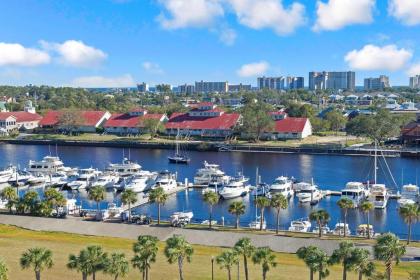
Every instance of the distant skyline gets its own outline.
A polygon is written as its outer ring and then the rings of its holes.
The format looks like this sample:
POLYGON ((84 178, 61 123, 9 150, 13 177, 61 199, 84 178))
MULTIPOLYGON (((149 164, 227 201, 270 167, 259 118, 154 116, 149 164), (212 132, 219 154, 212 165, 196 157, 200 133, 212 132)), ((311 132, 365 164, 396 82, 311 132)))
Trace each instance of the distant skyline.
POLYGON ((26 0, 24 4, 19 1, 0 1, 0 85, 24 85, 28 84, 62 86, 99 87, 122 87, 131 86, 144 81, 150 84, 169 83, 175 86, 201 80, 251 84, 256 87, 258 76, 303 76, 307 87, 309 71, 356 71, 356 85, 362 86, 364 78, 388 74, 392 86, 408 85, 410 75, 420 74, 420 0, 225 0, 100 0, 78 1, 26 0))

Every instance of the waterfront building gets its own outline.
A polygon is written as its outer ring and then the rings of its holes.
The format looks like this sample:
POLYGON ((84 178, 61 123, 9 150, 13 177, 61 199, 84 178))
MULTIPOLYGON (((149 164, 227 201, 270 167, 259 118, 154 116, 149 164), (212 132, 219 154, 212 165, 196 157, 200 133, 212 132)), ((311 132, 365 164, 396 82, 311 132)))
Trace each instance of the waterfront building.
POLYGON ((401 131, 401 136, 403 143, 407 144, 411 144, 420 145, 420 113, 416 113, 416 121, 414 121, 403 127, 401 131))
POLYGON ((365 78, 364 81, 364 89, 367 90, 383 90, 390 87, 389 77, 384 75, 380 75, 379 77, 375 78, 365 78))
POLYGON ((263 138, 274 140, 297 139, 303 139, 311 135, 312 135, 312 126, 308 118, 300 118, 290 117, 283 111, 279 111, 275 112, 270 112, 269 115, 271 116, 275 123, 273 131, 264 133, 263 138))
POLYGON ((153 119, 165 123, 168 119, 166 114, 150 114, 146 109, 140 108, 135 108, 126 113, 122 113, 112 114, 110 118, 105 122, 103 126, 106 132, 110 134, 124 135, 137 134, 145 133, 145 121, 149 119, 153 119))
POLYGON ((203 81, 195 82, 195 92, 198 93, 227 93, 229 89, 227 80, 226 82, 208 82, 201 80, 203 81))
POLYGON ((292 90, 297 89, 303 89, 304 87, 304 77, 296 77, 288 76, 286 79, 286 89, 292 90))
POLYGON ((28 100, 27 102, 26 100, 24 107, 24 111, 6 112, 8 111, 2 112, 0 114, 4 120, 5 119, 6 119, 10 116, 14 117, 15 121, 13 124, 8 126, 7 130, 14 129, 25 131, 32 130, 38 127, 39 123, 42 118, 42 116, 36 113, 36 109, 35 108, 30 100, 28 100))
POLYGON ((185 85, 179 85, 178 87, 178 91, 176 91, 180 94, 184 94, 191 95, 195 92, 195 86, 193 85, 183 84, 185 85))
POLYGON ((257 83, 259 91, 260 90, 266 89, 275 90, 284 90, 285 88, 285 80, 286 78, 282 76, 276 77, 266 77, 265 76, 257 78, 257 83))
POLYGON ((238 107, 242 106, 242 98, 223 98, 220 100, 220 104, 224 106, 231 107, 238 107))
POLYGON ((252 87, 251 85, 245 85, 241 83, 237 85, 229 85, 228 87, 228 91, 231 92, 238 92, 247 91, 251 91, 252 87))
POLYGON ((224 138, 232 135, 235 128, 241 124, 241 116, 237 113, 226 113, 211 102, 202 102, 197 105, 187 113, 173 113, 166 124, 166 133, 169 135, 177 135, 178 133, 183 136, 196 136, 216 138, 224 138))
POLYGON ((413 77, 410 77, 410 85, 409 83, 410 88, 415 89, 420 89, 420 75, 417 75, 413 77))
POLYGON ((137 89, 140 93, 144 93, 149 92, 149 85, 147 83, 143 82, 144 83, 137 84, 137 89))
POLYGON ((10 115, 7 113, 0 113, 0 135, 3 136, 7 136, 10 132, 18 129, 16 122, 16 118, 14 116, 10 115))
POLYGON ((344 72, 327 72, 325 71, 321 72, 309 72, 309 90, 346 90, 355 91, 355 72, 350 71, 344 72))

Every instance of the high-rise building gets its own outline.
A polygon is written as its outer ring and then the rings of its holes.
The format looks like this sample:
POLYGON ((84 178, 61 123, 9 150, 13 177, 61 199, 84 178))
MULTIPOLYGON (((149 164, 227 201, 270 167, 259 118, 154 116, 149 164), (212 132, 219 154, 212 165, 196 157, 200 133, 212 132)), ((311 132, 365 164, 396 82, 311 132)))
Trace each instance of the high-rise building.
POLYGON ((144 82, 140 84, 137 84, 137 88, 140 93, 144 93, 149 91, 149 85, 144 82))
POLYGON ((377 78, 365 78, 364 81, 364 89, 367 90, 383 90, 384 88, 388 88, 390 87, 389 78, 388 76, 382 75, 377 78))
POLYGON ((410 88, 415 89, 420 89, 420 75, 417 75, 413 77, 410 77, 410 88))
POLYGON ((178 86, 178 93, 183 94, 185 94, 189 95, 194 93, 195 92, 195 88, 194 85, 191 85, 186 84, 178 86))
POLYGON ((228 91, 231 92, 236 92, 247 91, 251 91, 252 87, 251 85, 245 85, 241 83, 240 84, 234 85, 229 85, 228 87, 228 91))
POLYGON ((195 82, 195 92, 200 93, 210 93, 215 92, 224 93, 228 92, 228 82, 206 82, 202 80, 203 81, 197 82, 195 82))
POLYGON ((309 72, 309 86, 310 90, 324 90, 328 89, 337 90, 355 90, 355 72, 350 71, 346 72, 327 72, 309 72))
POLYGON ((259 77, 257 80, 258 88, 259 90, 266 89, 277 90, 281 90, 285 89, 285 77, 281 76, 279 77, 259 77))
POLYGON ((303 89, 304 87, 304 78, 302 77, 294 77, 288 76, 286 80, 286 89, 303 89))

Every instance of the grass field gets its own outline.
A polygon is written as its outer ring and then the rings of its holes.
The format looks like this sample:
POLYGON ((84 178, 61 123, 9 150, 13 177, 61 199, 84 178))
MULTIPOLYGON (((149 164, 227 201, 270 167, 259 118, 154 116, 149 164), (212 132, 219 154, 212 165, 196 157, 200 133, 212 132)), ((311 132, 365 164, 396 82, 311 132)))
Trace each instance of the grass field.
MULTIPOLYGON (((132 240, 102 237, 87 236, 63 233, 31 231, 10 226, 0 225, 0 255, 9 266, 9 279, 34 279, 33 272, 28 270, 22 271, 19 266, 19 259, 22 252, 31 247, 46 247, 52 250, 55 264, 51 270, 43 272, 42 279, 81 279, 81 275, 66 268, 69 253, 78 253, 80 249, 92 244, 101 245, 107 252, 124 252, 128 258, 132 258, 132 240)), ((216 247, 194 246, 195 252, 191 263, 185 265, 185 279, 211 279, 211 257, 216 256, 225 249, 216 247)), ((308 280, 308 271, 302 262, 293 254, 283 254, 277 253, 278 266, 269 272, 268 279, 301 280, 308 280)), ((168 264, 162 252, 165 243, 159 243, 160 248, 157 262, 152 266, 151 279, 168 280, 177 279, 177 266, 168 264)), ((420 271, 420 265, 413 263, 403 263, 394 270, 393 279, 408 279, 408 271, 420 271)), ((333 266, 329 279, 341 279, 341 266, 333 266)), ((261 279, 260 267, 251 265, 251 279, 261 279)), ((215 279, 227 279, 226 272, 221 270, 215 263, 215 279)), ((139 272, 132 269, 127 279, 142 279, 139 272)), ((99 274, 96 279, 112 280, 110 276, 99 274)), ((350 273, 348 280, 358 279, 354 273, 350 273)), ((381 271, 384 267, 378 263, 378 267, 381 271)), ((244 279, 242 268, 240 279, 244 279)), ((236 279, 236 269, 233 277, 236 279)))

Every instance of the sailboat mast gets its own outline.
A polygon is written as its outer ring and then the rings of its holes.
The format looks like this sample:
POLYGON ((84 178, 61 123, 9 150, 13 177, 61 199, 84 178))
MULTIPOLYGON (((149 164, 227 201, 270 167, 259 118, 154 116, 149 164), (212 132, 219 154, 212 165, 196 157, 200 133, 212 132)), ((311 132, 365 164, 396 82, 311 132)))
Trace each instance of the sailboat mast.
POLYGON ((377 142, 375 139, 375 144, 374 159, 374 184, 377 184, 377 142))

